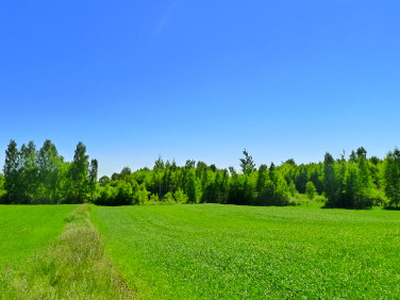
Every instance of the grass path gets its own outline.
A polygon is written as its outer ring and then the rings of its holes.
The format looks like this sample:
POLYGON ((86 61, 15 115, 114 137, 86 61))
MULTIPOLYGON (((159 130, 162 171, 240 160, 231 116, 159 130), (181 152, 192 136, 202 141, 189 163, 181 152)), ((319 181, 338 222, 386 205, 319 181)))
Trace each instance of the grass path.
POLYGON ((79 207, 66 218, 66 225, 62 234, 45 250, 32 257, 23 265, 5 267, 0 274, 0 299, 131 299, 134 295, 120 278, 117 272, 104 254, 104 247, 99 234, 89 220, 90 206, 84 205, 79 207))

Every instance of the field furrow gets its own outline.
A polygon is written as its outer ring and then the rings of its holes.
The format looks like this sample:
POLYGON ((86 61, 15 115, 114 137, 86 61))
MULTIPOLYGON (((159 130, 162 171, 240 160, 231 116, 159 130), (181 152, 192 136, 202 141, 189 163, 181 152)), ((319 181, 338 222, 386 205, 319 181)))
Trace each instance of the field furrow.
POLYGON ((376 210, 358 211, 323 209, 316 207, 250 207, 206 204, 208 205, 166 205, 123 207, 94 207, 93 221, 105 238, 107 251, 127 282, 140 298, 205 299, 223 298, 227 299, 238 298, 264 299, 269 298, 385 298, 400 297, 399 279, 400 269, 400 218, 398 212, 376 210))

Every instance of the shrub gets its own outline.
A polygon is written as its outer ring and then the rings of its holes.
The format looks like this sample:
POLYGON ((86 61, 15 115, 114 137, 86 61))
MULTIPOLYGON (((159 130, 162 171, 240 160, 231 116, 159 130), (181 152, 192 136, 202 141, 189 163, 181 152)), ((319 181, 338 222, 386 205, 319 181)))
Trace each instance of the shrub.
POLYGON ((306 193, 307 195, 310 200, 313 200, 316 194, 316 190, 315 186, 313 182, 309 181, 308 183, 307 181, 306 188, 306 193))

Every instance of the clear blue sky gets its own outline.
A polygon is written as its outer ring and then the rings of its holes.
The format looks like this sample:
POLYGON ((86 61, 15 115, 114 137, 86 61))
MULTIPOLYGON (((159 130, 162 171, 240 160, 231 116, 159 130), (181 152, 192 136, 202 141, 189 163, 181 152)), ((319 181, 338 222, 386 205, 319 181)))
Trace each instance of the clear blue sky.
POLYGON ((90 158, 98 158, 100 174, 110 175, 128 165, 134 170, 145 166, 152 167, 158 156, 183 164, 188 159, 200 160, 220 167, 237 166, 241 151, 246 148, 258 164, 283 161, 292 157, 298 163, 319 162, 327 150, 337 158, 344 148, 348 153, 360 146, 366 147, 369 155, 383 156, 399 144, 400 112, 400 1, 358 1, 354 0, 316 1, 207 1, 172 0, 142 1, 31 1, 1 1, 0 6, 0 102, 1 106, 0 151, 0 167, 4 161, 4 152, 10 140, 15 139, 19 146, 33 139, 39 149, 46 139, 51 139, 65 159, 71 160, 77 143, 81 141, 86 145, 90 158))

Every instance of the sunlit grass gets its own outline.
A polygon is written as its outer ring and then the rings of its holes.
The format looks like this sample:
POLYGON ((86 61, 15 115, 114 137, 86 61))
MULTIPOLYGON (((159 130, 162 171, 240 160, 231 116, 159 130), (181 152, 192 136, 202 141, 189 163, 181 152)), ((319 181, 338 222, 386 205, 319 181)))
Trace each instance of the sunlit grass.
POLYGON ((40 250, 59 235, 65 225, 64 218, 77 207, 73 205, 60 205, 56 206, 46 205, 29 206, 23 205, 0 205, 0 269, 8 264, 23 263, 29 257, 34 256, 34 252, 40 250))
MULTIPOLYGON (((89 221, 89 206, 84 204, 65 218, 66 225, 62 234, 54 241, 44 249, 36 253, 23 264, 12 264, 4 268, 0 273, 0 299, 131 299, 134 295, 120 278, 118 273, 105 256, 103 250, 103 243, 100 236, 89 221)), ((48 217, 43 211, 42 218, 48 217)))
POLYGON ((222 298, 227 299, 258 298, 347 298, 400 298, 400 213, 379 210, 359 211, 323 209, 316 206, 306 207, 254 207, 219 205, 205 205, 185 205, 118 207, 95 207, 92 219, 105 237, 108 252, 128 283, 140 298, 170 298, 183 299, 194 298, 209 299, 222 298))

